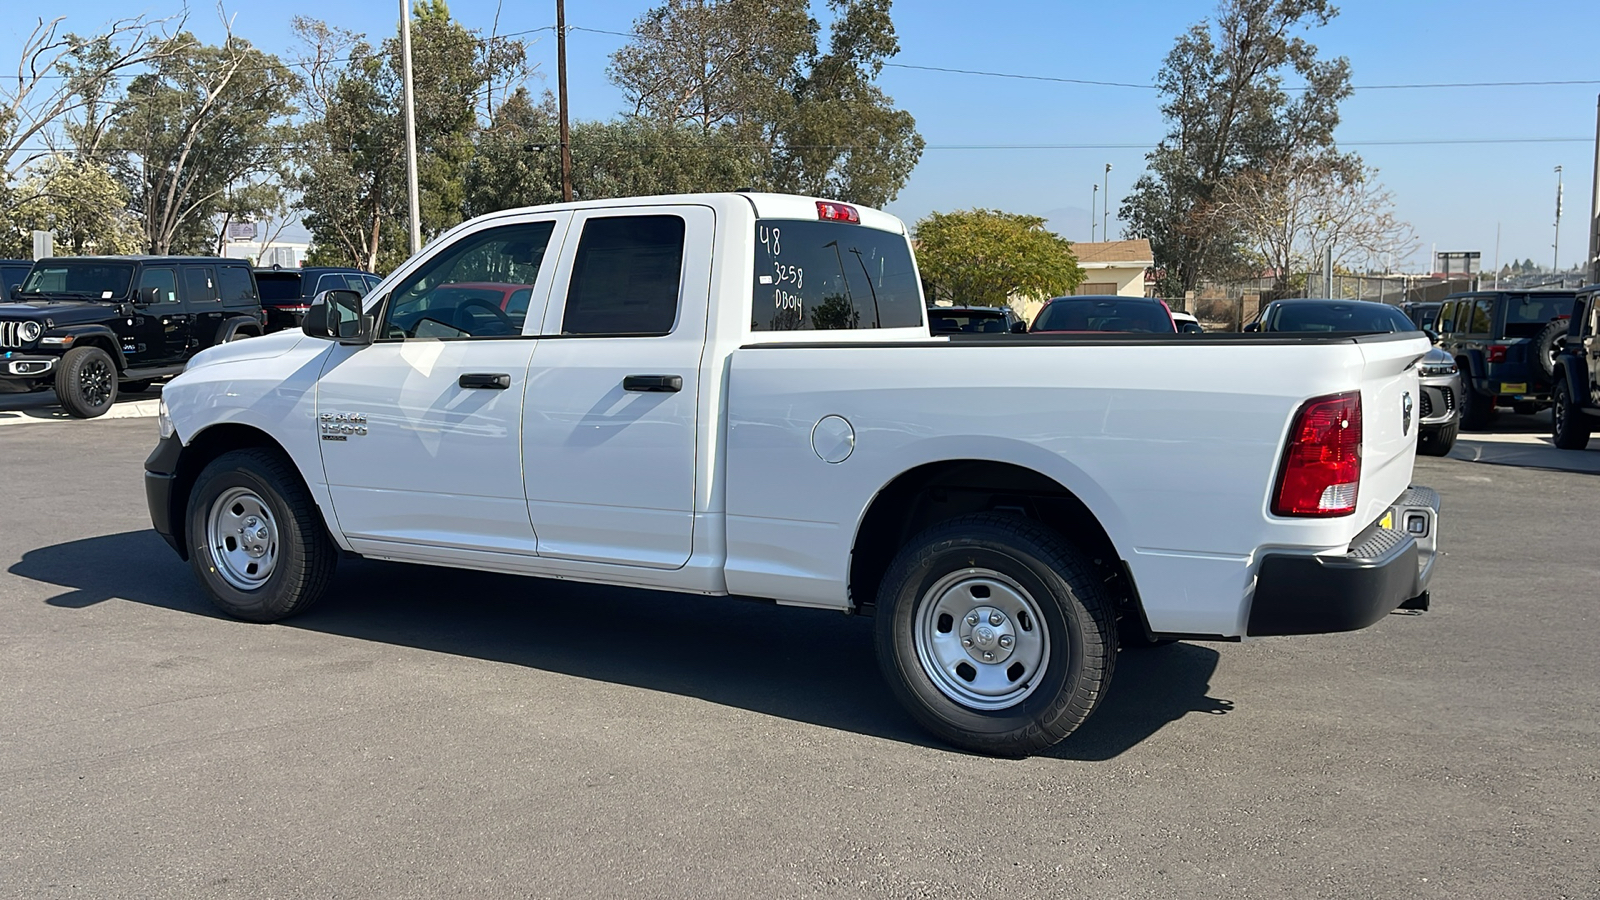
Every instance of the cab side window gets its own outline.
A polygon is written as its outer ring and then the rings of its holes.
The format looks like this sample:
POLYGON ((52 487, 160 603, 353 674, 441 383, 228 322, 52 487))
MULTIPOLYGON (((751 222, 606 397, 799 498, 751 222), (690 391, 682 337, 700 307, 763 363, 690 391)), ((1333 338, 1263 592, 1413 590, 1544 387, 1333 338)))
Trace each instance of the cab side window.
POLYGON ((1438 314, 1438 331, 1442 334, 1452 334, 1455 330, 1455 323, 1457 315, 1458 301, 1447 301, 1441 308, 1438 314))
POLYGON ((384 340, 487 338, 518 336, 522 332, 528 304, 518 307, 508 302, 518 291, 527 290, 530 298, 554 228, 554 222, 535 222, 491 228, 465 236, 433 257, 392 292, 380 334, 384 340))
POLYGON ((594 217, 585 222, 574 260, 563 316, 562 334, 577 335, 657 336, 672 332, 677 317, 686 225, 683 218, 673 215, 594 217))
POLYGON ((241 266, 222 266, 217 269, 217 286, 224 305, 232 306, 249 305, 256 299, 256 288, 249 271, 241 266))
POLYGON ((137 296, 143 301, 152 305, 173 304, 178 303, 178 292, 175 271, 170 268, 146 268, 141 273, 137 296))
POLYGON ((1477 334, 1488 334, 1491 330, 1491 307, 1493 300, 1489 298, 1482 298, 1475 301, 1472 307, 1472 316, 1469 329, 1470 333, 1477 334))
POLYGON ((213 272, 210 266, 186 266, 183 270, 186 299, 191 304, 205 304, 215 302, 218 298, 213 272))

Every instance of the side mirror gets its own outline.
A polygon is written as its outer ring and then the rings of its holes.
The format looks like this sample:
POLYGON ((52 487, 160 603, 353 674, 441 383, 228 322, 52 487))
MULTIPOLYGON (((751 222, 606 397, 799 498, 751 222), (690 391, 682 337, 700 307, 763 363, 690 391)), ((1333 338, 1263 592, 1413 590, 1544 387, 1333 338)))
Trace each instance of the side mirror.
POLYGON ((13 301, 19 301, 21 298, 21 284, 14 284, 10 287, 9 294, 9 298, 13 301))
POLYGON ((1423 326, 1421 330, 1429 338, 1430 342, 1437 344, 1441 338, 1439 334, 1432 326, 1423 326))
POLYGON ((1261 328, 1259 322, 1252 322, 1245 325, 1243 331, 1249 333, 1261 332, 1261 328))
POLYGON ((1026 321, 1019 320, 1012 323, 1009 330, 1013 334, 1026 334, 1028 330, 1028 326, 1026 321))
POLYGON ((135 307, 145 307, 159 302, 160 288, 154 286, 137 289, 132 300, 135 307))
POLYGON ((1204 333, 1203 327, 1197 323, 1191 322, 1186 322, 1182 324, 1181 333, 1198 334, 1204 333))
POLYGON ((342 289, 323 291, 315 297, 303 319, 302 330, 307 336, 338 341, 347 344, 370 344, 371 336, 363 321, 361 296, 355 291, 342 289))

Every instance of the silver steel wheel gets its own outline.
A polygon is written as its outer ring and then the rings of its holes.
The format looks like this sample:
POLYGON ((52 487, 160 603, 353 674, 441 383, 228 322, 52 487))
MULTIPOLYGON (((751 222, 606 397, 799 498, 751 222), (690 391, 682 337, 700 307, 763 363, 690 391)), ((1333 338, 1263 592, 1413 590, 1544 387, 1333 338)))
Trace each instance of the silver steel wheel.
POLYGON ((274 572, 281 551, 278 527, 266 502, 251 489, 236 487, 225 491, 213 502, 207 520, 207 541, 212 562, 218 574, 231 586, 242 591, 251 591, 262 587, 274 572))
POLYGON ((1008 708, 1027 698, 1040 683, 1049 659, 1049 640, 1039 606, 1021 584, 994 570, 971 568, 955 572, 938 581, 922 596, 914 624, 917 655, 924 671, 940 692, 955 702, 974 709, 995 710, 1008 708))

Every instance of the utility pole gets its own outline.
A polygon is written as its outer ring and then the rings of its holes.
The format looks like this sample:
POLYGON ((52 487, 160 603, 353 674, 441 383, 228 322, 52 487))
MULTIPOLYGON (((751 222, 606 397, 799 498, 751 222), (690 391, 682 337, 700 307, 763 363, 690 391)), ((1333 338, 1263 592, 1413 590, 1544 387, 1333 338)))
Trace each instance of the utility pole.
POLYGON ((1096 228, 1097 224, 1095 221, 1095 212, 1097 204, 1097 199, 1100 187, 1097 183, 1093 187, 1090 218, 1091 228, 1091 244, 1095 241, 1096 228))
POLYGON ((1500 264, 1499 259, 1501 239, 1501 223, 1497 222, 1494 263, 1494 289, 1499 290, 1498 275, 1500 264))
POLYGON ((1558 165, 1554 167, 1554 171, 1558 178, 1558 186, 1556 198, 1555 214, 1554 253, 1552 274, 1559 274, 1559 232, 1563 206, 1562 166, 1558 165))
POLYGON ((564 202, 571 202, 573 198, 571 178, 571 165, 566 56, 566 32, 564 14, 564 0, 556 0, 558 68, 559 113, 560 117, 559 134, 562 174, 562 196, 564 202))
POLYGON ((1109 173, 1112 169, 1112 164, 1108 163, 1105 164, 1105 172, 1104 176, 1105 186, 1104 192, 1106 192, 1107 198, 1102 207, 1102 239, 1109 242, 1109 229, 1108 225, 1109 209, 1109 173))
POLYGON ((1593 193, 1590 224, 1589 275, 1589 283, 1600 283, 1600 98, 1597 98, 1597 114, 1593 193))
POLYGON ((411 43, 411 25, 408 0, 400 0, 404 107, 404 121, 406 148, 410 233, 410 254, 415 255, 421 250, 421 232, 414 99, 413 69, 411 43))

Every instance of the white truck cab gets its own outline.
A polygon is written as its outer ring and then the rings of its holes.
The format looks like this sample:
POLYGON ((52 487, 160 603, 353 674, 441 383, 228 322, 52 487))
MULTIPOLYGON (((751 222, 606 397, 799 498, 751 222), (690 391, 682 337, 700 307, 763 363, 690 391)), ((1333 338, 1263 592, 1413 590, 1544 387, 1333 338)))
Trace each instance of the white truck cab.
POLYGON ((716 595, 730 594, 876 615, 880 659, 891 686, 919 721, 956 746, 1010 756, 1038 751, 1072 733, 1102 697, 1119 642, 1313 633, 1366 627, 1400 605, 1425 608, 1436 545, 1438 496, 1409 484, 1416 442, 1417 364, 1430 344, 1418 335, 931 335, 905 225, 883 212, 812 198, 743 192, 593 201, 495 213, 446 232, 364 297, 335 290, 317 298, 302 330, 209 349, 163 391, 162 440, 145 467, 152 521, 226 612, 264 622, 299 613, 325 593, 341 551, 371 558, 716 595))

